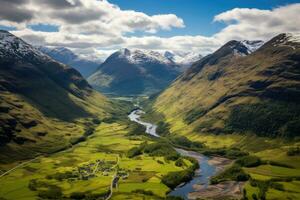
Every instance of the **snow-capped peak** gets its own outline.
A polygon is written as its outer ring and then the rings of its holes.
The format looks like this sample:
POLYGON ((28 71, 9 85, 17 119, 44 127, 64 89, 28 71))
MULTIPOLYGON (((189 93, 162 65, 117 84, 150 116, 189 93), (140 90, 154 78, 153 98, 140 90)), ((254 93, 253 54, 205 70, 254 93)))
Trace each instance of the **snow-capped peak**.
POLYGON ((260 48, 264 43, 263 41, 257 40, 252 41, 246 40, 241 41, 231 40, 222 47, 219 49, 221 50, 224 48, 230 48, 234 55, 241 56, 246 56, 254 52, 260 48))
POLYGON ((72 51, 67 48, 63 47, 50 47, 40 46, 38 47, 37 47, 40 51, 50 56, 51 57, 57 57, 63 60, 74 60, 78 58, 79 57, 72 52, 72 51))
POLYGON ((167 58, 159 52, 155 51, 142 50, 138 49, 130 50, 126 48, 122 49, 120 49, 117 53, 119 58, 125 58, 130 62, 136 64, 151 62, 157 62, 165 64, 174 64, 173 61, 167 58))
POLYGON ((299 48, 300 42, 300 33, 284 33, 279 35, 273 40, 272 41, 272 45, 275 47, 280 46, 285 47, 289 47, 295 50, 298 48, 299 48))
POLYGON ((202 55, 198 53, 193 52, 177 51, 167 51, 164 53, 165 57, 166 57, 170 59, 174 62, 180 65, 188 67, 195 62, 201 59, 202 57, 202 55))
POLYGON ((50 59, 49 57, 42 53, 36 48, 28 44, 21 39, 6 31, 0 30, 0 57, 5 57, 23 58, 28 56, 32 57, 33 56, 40 57, 38 58, 50 59))
POLYGON ((130 50, 126 48, 124 48, 119 50, 116 54, 121 58, 126 58, 129 62, 137 64, 149 62, 157 62, 165 64, 179 65, 184 67, 188 67, 193 63, 201 59, 202 57, 200 54, 192 52, 176 51, 162 51, 144 50, 136 49, 130 50))

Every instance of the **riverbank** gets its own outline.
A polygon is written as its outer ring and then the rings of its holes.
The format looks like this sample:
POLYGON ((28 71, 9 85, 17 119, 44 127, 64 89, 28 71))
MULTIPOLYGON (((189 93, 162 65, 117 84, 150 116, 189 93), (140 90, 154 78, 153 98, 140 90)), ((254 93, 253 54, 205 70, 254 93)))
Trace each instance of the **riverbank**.
POLYGON ((232 199, 241 199, 243 196, 243 192, 244 182, 227 181, 214 185, 210 185, 206 187, 202 185, 198 184, 193 186, 194 190, 194 192, 189 193, 188 198, 190 200, 195 200, 199 198, 200 197, 204 199, 227 199, 225 198, 232 199))
MULTIPOLYGON (((179 196, 185 199, 196 199, 205 195, 208 197, 217 197, 221 195, 225 196, 236 197, 242 195, 242 184, 235 182, 218 184, 216 185, 209 185, 211 177, 215 175, 219 172, 224 170, 226 166, 230 165, 233 161, 226 158, 220 157, 208 157, 204 155, 194 151, 189 151, 179 148, 174 148, 178 153, 183 156, 191 157, 197 160, 200 166, 200 169, 196 170, 195 175, 189 182, 181 184, 167 195, 174 196, 179 196), (233 193, 227 191, 234 191, 233 193)), ((161 137, 156 133, 157 126, 154 124, 140 120, 143 114, 144 116, 145 112, 139 109, 135 109, 128 116, 130 120, 140 124, 146 127, 146 133, 152 136, 157 137, 161 137)))

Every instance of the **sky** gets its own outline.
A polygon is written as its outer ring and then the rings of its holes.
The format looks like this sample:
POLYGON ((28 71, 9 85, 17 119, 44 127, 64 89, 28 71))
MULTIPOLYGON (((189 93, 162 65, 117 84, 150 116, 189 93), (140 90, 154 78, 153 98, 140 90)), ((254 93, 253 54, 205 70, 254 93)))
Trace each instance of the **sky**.
POLYGON ((141 49, 163 51, 186 52, 190 51, 204 55, 211 53, 230 40, 262 40, 266 41, 283 32, 300 32, 300 1, 289 0, 170 0, 42 0, 0 0, 0 29, 8 30, 32 44, 52 47, 59 46, 67 47, 83 57, 89 59, 104 59, 113 52, 121 48, 141 49))

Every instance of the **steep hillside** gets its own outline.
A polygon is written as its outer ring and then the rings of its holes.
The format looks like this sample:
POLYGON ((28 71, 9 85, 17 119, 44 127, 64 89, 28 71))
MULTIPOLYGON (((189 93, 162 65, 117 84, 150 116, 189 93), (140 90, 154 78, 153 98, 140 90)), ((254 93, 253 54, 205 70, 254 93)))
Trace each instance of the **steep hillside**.
POLYGON ((99 61, 93 61, 81 58, 70 50, 66 48, 62 47, 53 48, 43 47, 39 47, 38 50, 49 56, 55 60, 67 65, 68 65, 74 68, 82 74, 82 76, 87 77, 94 73, 98 67, 101 63, 100 59, 99 61))
POLYGON ((80 137, 89 133, 94 123, 106 117, 110 117, 110 112, 112 111, 111 104, 105 97, 94 91, 91 87, 76 70, 53 60, 30 45, 6 31, 0 31, 0 153, 0 163, 9 162, 15 160, 33 157, 39 153, 50 153, 66 147, 72 143, 76 143, 80 137))
POLYGON ((172 60, 165 57, 159 53, 152 51, 148 52, 137 50, 132 51, 127 49, 122 49, 110 56, 99 68, 93 75, 88 78, 89 83, 95 88, 102 92, 123 95, 130 95, 149 94, 157 92, 163 89, 175 79, 180 72, 179 66, 175 64, 172 60))
MULTIPOLYGON (((174 132, 191 134, 212 133, 218 134, 229 133, 255 133, 256 135, 272 137, 279 136, 290 137, 299 136, 300 112, 299 102, 300 98, 300 52, 299 35, 282 34, 277 36, 265 44, 255 52, 249 50, 249 46, 245 42, 231 41, 212 54, 205 57, 196 63, 180 77, 166 90, 156 99, 153 106, 154 110, 164 115, 174 132)), ((222 145, 226 145, 224 140, 222 145)))

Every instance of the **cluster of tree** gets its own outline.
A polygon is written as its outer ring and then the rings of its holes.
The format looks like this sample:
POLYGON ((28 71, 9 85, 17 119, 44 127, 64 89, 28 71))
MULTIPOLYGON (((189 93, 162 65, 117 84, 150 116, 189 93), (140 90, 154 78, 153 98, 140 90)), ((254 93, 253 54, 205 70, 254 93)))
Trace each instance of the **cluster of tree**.
POLYGON ((151 156, 162 156, 166 159, 164 160, 177 160, 180 156, 169 143, 160 141, 158 142, 156 142, 148 144, 149 143, 145 142, 136 147, 131 148, 127 153, 127 156, 130 158, 140 155, 144 153, 145 153, 151 156))
POLYGON ((55 185, 52 185, 42 181, 40 181, 36 179, 33 179, 29 181, 28 188, 33 191, 38 191, 38 196, 42 199, 62 199, 63 195, 61 188, 55 185), (46 191, 45 189, 41 190, 38 190, 41 188, 46 188, 46 191))
POLYGON ((178 146, 183 148, 194 149, 199 149, 204 147, 204 146, 201 142, 193 141, 189 140, 187 137, 183 136, 173 136, 171 137, 167 137, 167 138, 173 145, 178 146))
POLYGON ((194 176, 195 170, 199 168, 199 164, 197 160, 193 158, 189 157, 185 157, 183 158, 187 159, 192 162, 192 165, 186 169, 181 171, 175 172, 170 172, 162 178, 162 183, 163 183, 172 189, 173 189, 180 184, 186 182, 190 181, 194 176))
POLYGON ((157 124, 157 127, 156 132, 159 134, 157 135, 164 136, 170 135, 170 125, 167 123, 163 121, 159 121, 157 124))
POLYGON ((127 135, 129 136, 144 135, 145 135, 146 127, 140 124, 136 123, 130 123, 129 127, 129 131, 127 135))
POLYGON ((256 167, 262 164, 262 163, 261 159, 255 156, 252 156, 248 155, 237 159, 232 166, 228 168, 224 171, 215 176, 211 179, 211 183, 213 184, 217 184, 221 182, 232 180, 237 181, 245 181, 249 180, 250 176, 241 168, 246 167, 256 167))
POLYGON ((47 175, 46 178, 49 179, 54 179, 60 181, 72 178, 78 178, 78 174, 68 171, 64 172, 58 172, 52 175, 47 175))
POLYGON ((137 190, 133 190, 132 193, 144 194, 145 195, 152 196, 155 194, 150 190, 136 189, 137 190))
POLYGON ((191 169, 187 169, 182 171, 176 172, 170 172, 162 178, 162 183, 163 183, 172 189, 173 189, 180 184, 186 182, 190 181, 193 177, 194 175, 194 171, 191 169))
POLYGON ((75 200, 94 200, 103 199, 109 195, 110 191, 106 191, 108 192, 99 193, 83 192, 75 192, 71 193, 70 198, 70 199, 75 200))
POLYGON ((246 173, 244 171, 240 165, 235 164, 233 165, 224 171, 219 174, 215 176, 211 179, 211 184, 218 184, 218 183, 231 180, 236 181, 246 181, 249 179, 249 175, 246 173))
POLYGON ((217 155, 231 159, 235 159, 240 158, 244 156, 248 156, 249 154, 249 153, 239 150, 241 149, 235 148, 226 149, 224 148, 221 148, 217 149, 207 149, 202 152, 204 155, 211 156, 217 155))
POLYGON ((290 156, 300 156, 300 147, 299 146, 297 147, 291 148, 287 151, 287 155, 290 156))
POLYGON ((276 102, 265 102, 263 103, 247 105, 241 105, 235 106, 232 110, 230 115, 226 122, 225 127, 226 131, 231 132, 253 132, 259 136, 263 136, 274 137, 279 136, 292 137, 299 136, 300 124, 300 108, 299 104, 292 103, 276 102))
POLYGON ((197 108, 199 109, 195 109, 191 110, 188 112, 187 113, 184 119, 184 120, 187 124, 191 124, 192 123, 201 117, 206 114, 206 113, 205 109, 201 108, 197 108))
POLYGON ((242 167, 256 167, 262 164, 262 162, 260 158, 256 156, 254 156, 248 155, 250 156, 245 156, 240 158, 235 161, 235 164, 237 164, 241 166, 242 167))
POLYGON ((80 200, 78 199, 87 200, 94 200, 101 199, 109 195, 109 191, 101 193, 97 193, 85 192, 74 192, 69 195, 71 196, 67 196, 63 195, 62 189, 60 187, 35 179, 33 179, 29 181, 28 188, 33 191, 37 191, 38 193, 39 198, 44 199, 49 199, 58 200, 62 199, 69 200, 80 200))
POLYGON ((285 191, 284 187, 281 183, 275 182, 275 181, 271 179, 272 180, 265 180, 267 181, 262 180, 258 180, 250 178, 250 185, 253 187, 257 187, 259 190, 258 194, 252 194, 252 198, 255 200, 266 200, 266 194, 269 188, 270 188, 281 191, 285 191))

